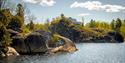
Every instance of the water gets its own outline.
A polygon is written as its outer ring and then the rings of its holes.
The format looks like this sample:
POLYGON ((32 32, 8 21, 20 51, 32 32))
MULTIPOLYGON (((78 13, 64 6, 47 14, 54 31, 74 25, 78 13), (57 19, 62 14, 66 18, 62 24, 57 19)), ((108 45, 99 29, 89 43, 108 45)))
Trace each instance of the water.
POLYGON ((5 63, 125 63, 125 43, 78 43, 80 44, 76 44, 76 45, 79 50, 73 53, 59 53, 51 55, 37 55, 29 56, 27 55, 14 58, 11 58, 10 60, 10 58, 2 60, 1 62, 3 61, 5 63))

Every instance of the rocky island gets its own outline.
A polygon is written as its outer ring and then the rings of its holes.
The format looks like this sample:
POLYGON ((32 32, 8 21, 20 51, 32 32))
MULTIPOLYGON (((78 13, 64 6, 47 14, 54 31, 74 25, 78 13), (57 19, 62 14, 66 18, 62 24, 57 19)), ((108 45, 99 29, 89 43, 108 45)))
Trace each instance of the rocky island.
MULTIPOLYGON (((79 22, 73 18, 71 17, 67 17, 63 14, 57 17, 52 19, 51 21, 47 20, 46 23, 42 24, 36 24, 34 23, 32 18, 30 18, 30 23, 25 24, 24 10, 25 10, 22 4, 18 4, 16 9, 17 11, 15 15, 12 14, 10 10, 10 9, 5 8, 3 9, 1 8, 0 11, 0 57, 15 56, 23 55, 40 54, 50 53, 63 52, 74 52, 78 50, 75 44, 76 43, 120 43, 124 42, 125 35, 125 31, 121 29, 125 29, 125 20, 122 20, 118 18, 117 19, 112 21, 110 24, 105 22, 99 22, 95 20, 92 19, 89 23, 84 24, 84 20, 83 22, 79 22)), ((1 7, 1 5, 0 6, 1 7)))

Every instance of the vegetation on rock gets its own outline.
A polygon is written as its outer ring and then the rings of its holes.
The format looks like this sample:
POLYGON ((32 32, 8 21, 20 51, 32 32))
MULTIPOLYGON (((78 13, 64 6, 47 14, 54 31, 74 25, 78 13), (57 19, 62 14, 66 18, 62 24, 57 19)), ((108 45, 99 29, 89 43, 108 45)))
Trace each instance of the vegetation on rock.
MULTIPOLYGON (((11 12, 11 7, 7 8, 3 5, 5 4, 7 0, 0 0, 0 45, 2 50, 2 47, 6 48, 6 46, 10 46, 12 45, 19 51, 23 51, 18 49, 24 46, 24 44, 26 45, 29 51, 27 52, 31 52, 33 51, 37 48, 40 48, 41 46, 45 46, 45 48, 48 48, 44 45, 54 43, 54 45, 58 42, 60 42, 60 40, 59 38, 55 36, 57 34, 67 38, 73 41, 74 42, 101 42, 99 41, 108 42, 123 42, 125 38, 125 18, 124 20, 119 18, 115 19, 112 20, 111 23, 104 21, 99 21, 91 19, 91 21, 90 22, 85 24, 84 21, 83 17, 82 20, 82 22, 79 22, 75 19, 71 17, 68 17, 63 14, 62 14, 58 17, 54 18, 50 21, 48 18, 45 23, 37 24, 33 23, 36 21, 32 18, 29 18, 30 23, 24 23, 27 21, 25 17, 25 10, 23 5, 22 4, 18 4, 16 8, 15 15, 11 12), (40 47, 35 47, 38 45, 40 47), (34 44, 31 44, 32 43, 34 44)), ((38 51, 37 49, 35 52, 38 51)), ((30 15, 29 17, 31 17, 30 15)), ((0 51, 1 53, 1 49, 0 51)))

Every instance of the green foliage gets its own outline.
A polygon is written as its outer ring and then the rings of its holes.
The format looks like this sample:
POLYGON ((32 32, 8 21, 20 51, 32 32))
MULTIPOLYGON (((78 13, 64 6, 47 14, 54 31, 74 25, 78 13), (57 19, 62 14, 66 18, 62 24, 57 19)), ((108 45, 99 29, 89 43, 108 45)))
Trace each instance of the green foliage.
POLYGON ((92 19, 89 24, 88 22, 85 27, 91 28, 95 28, 108 30, 111 28, 109 23, 102 21, 96 21, 92 19))
MULTIPOLYGON (((85 25, 84 24, 84 20, 82 17, 82 22, 81 24, 77 24, 72 20, 68 17, 67 17, 63 14, 62 14, 58 17, 53 19, 51 22, 50 22, 47 18, 46 23, 42 24, 38 24, 32 23, 35 21, 32 19, 30 19, 30 24, 29 22, 26 26, 24 23, 24 8, 22 4, 18 4, 17 7, 16 11, 17 13, 16 15, 12 15, 12 12, 11 14, 10 9, 0 9, 0 42, 2 43, 9 44, 11 43, 11 39, 10 35, 7 31, 7 29, 11 29, 15 31, 21 31, 19 30, 23 29, 23 33, 24 35, 29 33, 33 31, 41 29, 48 32, 52 32, 54 34, 52 38, 54 42, 56 42, 60 39, 54 35, 57 33, 60 34, 61 36, 61 34, 67 37, 74 36, 75 36, 75 34, 73 35, 74 32, 79 32, 83 31, 83 34, 94 36, 99 36, 103 35, 107 32, 111 30, 117 31, 122 33, 122 36, 123 34, 125 38, 125 20, 121 20, 120 18, 115 19, 117 20, 112 20, 112 22, 110 24, 106 22, 102 21, 98 21, 91 19, 91 21, 85 25), (100 32, 101 31, 103 32, 100 32)), ((2 7, 1 4, 4 5, 3 1, 4 3, 5 1, 0 0, 0 7, 2 7)), ((73 39, 75 38, 73 37, 72 37, 73 39)))
POLYGON ((111 25, 111 29, 115 31, 120 32, 120 29, 122 25, 122 23, 121 19, 117 18, 116 20, 112 20, 111 25))
POLYGON ((121 33, 124 37, 125 39, 125 20, 122 20, 122 24, 120 30, 121 33))
POLYGON ((19 19, 21 27, 21 29, 24 23, 24 6, 23 8, 22 4, 18 4, 17 7, 17 12, 16 17, 19 19))
POLYGON ((12 39, 10 38, 10 34, 8 33, 6 28, 0 21, 0 43, 2 43, 5 47, 5 45, 9 45, 10 44, 12 39))
POLYGON ((0 10, 0 22, 1 22, 5 25, 3 26, 8 26, 8 24, 10 21, 12 17, 11 13, 10 13, 9 9, 2 9, 4 10, 0 10))
POLYGON ((30 31, 34 31, 35 27, 34 29, 34 25, 33 21, 30 21, 29 25, 28 23, 27 26, 28 27, 30 31))
POLYGON ((13 17, 9 23, 7 28, 20 32, 20 28, 22 27, 21 21, 16 17, 13 17))
POLYGON ((10 21, 12 15, 10 13, 9 9, 2 9, 4 10, 0 10, 0 44, 1 42, 3 46, 8 45, 12 42, 11 41, 10 35, 6 28, 7 28, 8 24, 10 21))
POLYGON ((120 28, 122 24, 121 19, 117 18, 116 23, 116 31, 120 31, 120 28))
POLYGON ((89 22, 89 27, 92 28, 94 28, 96 26, 95 21, 96 20, 91 19, 90 24, 89 22))
POLYGON ((57 36, 55 36, 59 34, 54 34, 53 33, 52 42, 57 42, 61 39, 57 36))
POLYGON ((111 25, 111 29, 114 30, 115 30, 115 20, 113 19, 110 25, 111 25))
MULTIPOLYGON (((18 31, 19 32, 22 27, 24 23, 23 24, 24 20, 23 7, 20 5, 22 4, 18 5, 18 11, 16 15, 15 16, 11 14, 10 9, 0 9, 0 43, 2 43, 2 45, 10 45, 12 38, 9 36, 11 35, 8 31, 7 29, 11 29, 15 31, 18 31)), ((2 1, 2 2, 6 2, 4 1, 2 1)), ((0 2, 1 4, 1 1, 0 2)))

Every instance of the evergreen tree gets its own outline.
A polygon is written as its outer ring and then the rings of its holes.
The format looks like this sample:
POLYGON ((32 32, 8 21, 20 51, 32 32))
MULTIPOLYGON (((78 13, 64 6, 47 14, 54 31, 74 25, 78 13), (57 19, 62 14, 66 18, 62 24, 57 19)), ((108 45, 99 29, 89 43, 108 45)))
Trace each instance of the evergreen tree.
POLYGON ((63 19, 65 17, 63 13, 62 12, 61 17, 63 19))
POLYGON ((84 18, 82 16, 82 25, 84 28, 84 18))
POLYGON ((94 21, 92 18, 89 24, 89 27, 92 28, 96 27, 95 19, 94 21))
POLYGON ((19 19, 21 27, 21 29, 24 23, 24 9, 22 5, 23 4, 18 4, 17 7, 17 12, 16 17, 19 19))
POLYGON ((24 9, 22 5, 23 4, 18 4, 17 7, 17 15, 23 17, 24 17, 24 9))
POLYGON ((34 29, 34 25, 33 21, 30 21, 29 26, 29 28, 32 32, 34 29))
POLYGON ((122 23, 121 19, 117 18, 116 20, 113 19, 110 25, 111 25, 111 29, 115 31, 120 32, 120 29, 122 25, 122 23))
POLYGON ((113 19, 110 25, 111 25, 111 29, 114 30, 115 30, 115 20, 113 19))
POLYGON ((116 31, 118 31, 119 33, 120 29, 120 28, 122 24, 121 19, 117 18, 116 23, 116 31))

